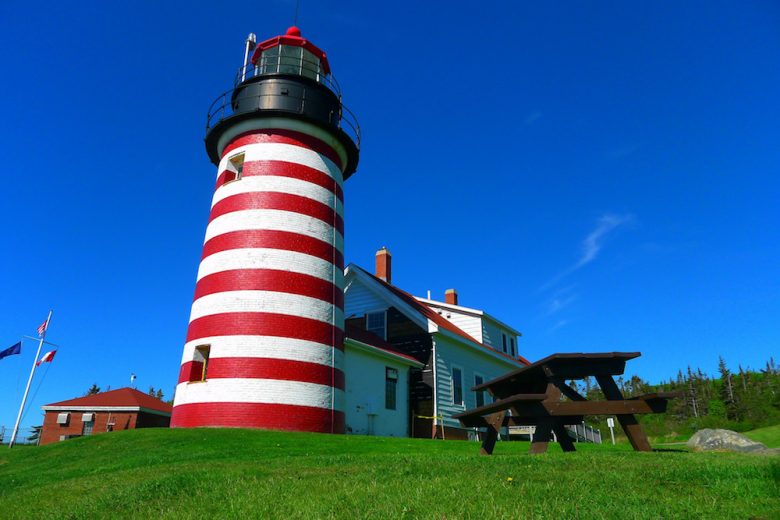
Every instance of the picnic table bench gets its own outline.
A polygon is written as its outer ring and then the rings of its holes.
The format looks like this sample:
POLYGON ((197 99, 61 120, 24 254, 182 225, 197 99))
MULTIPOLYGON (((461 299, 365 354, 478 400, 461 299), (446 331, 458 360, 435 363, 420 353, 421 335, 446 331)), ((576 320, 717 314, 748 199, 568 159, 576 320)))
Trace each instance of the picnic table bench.
POLYGON ((537 426, 531 445, 530 454, 545 453, 553 433, 564 451, 575 451, 574 444, 564 426, 582 422, 585 415, 615 415, 634 449, 638 451, 651 451, 650 445, 645 432, 633 414, 665 412, 669 399, 679 396, 672 392, 657 392, 625 399, 613 377, 624 373, 626 361, 641 356, 640 352, 614 352, 610 353, 585 353, 554 354, 532 364, 476 386, 471 390, 489 392, 494 398, 493 402, 453 416, 465 427, 487 428, 480 452, 486 455, 492 454, 500 429, 506 426, 537 426), (565 382, 591 376, 595 378, 605 397, 606 401, 590 401, 565 382))

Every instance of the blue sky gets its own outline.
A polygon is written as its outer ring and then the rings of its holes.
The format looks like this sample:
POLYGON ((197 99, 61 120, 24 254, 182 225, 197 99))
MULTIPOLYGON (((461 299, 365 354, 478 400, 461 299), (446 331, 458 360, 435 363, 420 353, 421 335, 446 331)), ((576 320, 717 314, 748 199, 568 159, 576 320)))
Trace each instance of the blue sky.
MULTIPOLYGON (((656 383, 690 364, 713 374, 720 354, 732 365, 761 366, 780 346, 780 244, 778 239, 780 171, 780 6, 775 2, 645 2, 431 3, 316 2, 303 0, 298 21, 304 35, 326 50, 349 107, 357 114, 364 134, 359 170, 346 184, 346 259, 371 269, 376 248, 387 245, 394 255, 394 283, 412 293, 443 298, 444 289, 456 287, 463 305, 481 308, 521 330, 520 352, 533 361, 556 351, 642 351, 628 369, 656 383)), ((83 394, 91 384, 121 388, 135 371, 140 388, 161 387, 168 397, 175 387, 215 172, 202 145, 206 111, 213 98, 229 87, 242 58, 242 42, 251 30, 261 39, 283 33, 293 20, 294 2, 163 3, 159 2, 6 2, 0 4, 0 42, 3 52, 1 147, 5 182, 0 209, 6 232, 0 263, 0 349, 12 345, 54 311, 49 339, 62 345, 53 364, 38 373, 26 426, 40 422, 39 405, 83 394)), ((0 360, 0 425, 12 426, 35 347, 26 341, 22 355, 0 360)))

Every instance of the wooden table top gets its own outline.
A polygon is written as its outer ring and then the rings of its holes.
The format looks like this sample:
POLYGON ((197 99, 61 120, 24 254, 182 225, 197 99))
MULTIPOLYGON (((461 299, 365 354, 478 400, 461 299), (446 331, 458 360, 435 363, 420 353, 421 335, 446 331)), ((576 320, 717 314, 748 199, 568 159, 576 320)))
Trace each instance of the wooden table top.
POLYGON ((545 392, 547 383, 553 379, 564 380, 571 380, 582 379, 589 376, 611 376, 623 374, 626 362, 640 356, 641 352, 610 352, 606 353, 577 353, 553 354, 527 366, 516 370, 472 388, 473 391, 489 390, 496 396, 506 396, 519 393, 540 393, 545 392))

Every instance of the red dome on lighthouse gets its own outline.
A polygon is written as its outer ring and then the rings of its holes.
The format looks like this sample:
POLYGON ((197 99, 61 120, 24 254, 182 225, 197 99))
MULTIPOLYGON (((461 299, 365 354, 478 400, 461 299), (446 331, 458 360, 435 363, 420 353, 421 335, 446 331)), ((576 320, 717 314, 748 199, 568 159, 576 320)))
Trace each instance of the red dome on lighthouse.
POLYGON ((292 26, 286 30, 286 35, 280 35, 258 43, 250 60, 253 65, 257 65, 263 52, 281 46, 300 47, 310 52, 321 63, 322 71, 326 74, 330 74, 330 68, 326 53, 308 40, 301 36, 301 31, 297 26, 292 26))

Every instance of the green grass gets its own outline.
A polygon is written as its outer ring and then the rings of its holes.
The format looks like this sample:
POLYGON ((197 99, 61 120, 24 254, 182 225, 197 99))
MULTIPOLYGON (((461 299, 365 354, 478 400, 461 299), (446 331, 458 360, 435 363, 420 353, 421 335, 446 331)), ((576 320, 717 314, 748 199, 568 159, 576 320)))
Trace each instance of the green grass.
POLYGON ((72 440, 43 447, 0 451, 0 517, 5 518, 284 518, 674 518, 777 518, 780 513, 780 458, 737 454, 672 452, 634 453, 625 445, 580 445, 579 452, 564 454, 555 446, 545 456, 527 456, 528 443, 499 443, 493 457, 479 457, 477 443, 216 429, 180 430, 159 429, 117 432, 72 440))
POLYGON ((780 424, 772 426, 761 428, 746 432, 744 432, 744 435, 753 440, 764 444, 770 448, 780 448, 780 424))

